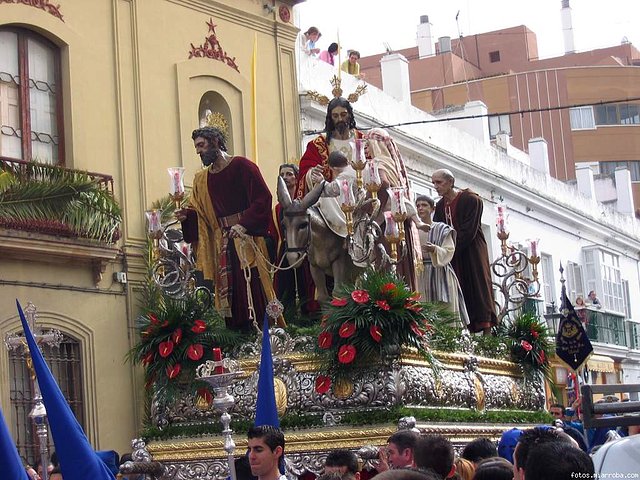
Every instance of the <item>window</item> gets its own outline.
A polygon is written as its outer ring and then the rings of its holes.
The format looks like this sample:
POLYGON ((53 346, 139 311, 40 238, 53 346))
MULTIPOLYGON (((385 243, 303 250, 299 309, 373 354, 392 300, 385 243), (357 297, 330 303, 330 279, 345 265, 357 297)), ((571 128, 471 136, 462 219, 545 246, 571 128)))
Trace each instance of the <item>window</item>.
POLYGON ((594 290, 601 301, 605 309, 621 313, 625 312, 624 286, 619 265, 619 256, 602 249, 593 248, 584 251, 585 267, 586 292, 594 290))
POLYGON ((60 90, 60 65, 58 49, 49 41, 31 31, 20 29, 0 29, 0 157, 13 159, 34 160, 51 164, 63 163, 64 154, 60 120, 62 111, 62 104, 60 90))
POLYGON ((631 177, 631 181, 640 182, 640 161, 622 161, 618 162, 614 161, 608 161, 606 162, 599 162, 599 169, 601 174, 607 175, 614 174, 615 170, 619 167, 624 167, 628 169, 631 177))
POLYGON ((640 124, 640 105, 634 104, 621 103, 619 104, 597 105, 595 107, 595 117, 596 125, 635 125, 640 124))
POLYGON ((595 124, 593 110, 592 106, 586 106, 582 107, 569 108, 571 129, 573 130, 590 129, 595 129, 595 124))
POLYGON ((488 117, 489 123, 489 128, 490 138, 494 139, 498 133, 505 133, 511 136, 511 132, 510 119, 509 115, 495 115, 488 117))
POLYGON ((489 56, 490 60, 491 63, 495 63, 500 61, 500 51, 491 51, 493 52, 489 52, 489 56))
MULTIPOLYGON (((33 407, 33 387, 30 371, 26 364, 24 352, 20 349, 9 350, 10 404, 15 416, 16 426, 16 434, 15 443, 20 455, 33 465, 38 461, 39 440, 36 434, 34 423, 28 415, 33 407)), ((81 426, 84 424, 84 417, 82 371, 79 342, 65 335, 59 347, 55 348, 45 345, 41 346, 45 358, 62 392, 81 426)), ((49 452, 54 450, 52 440, 49 436, 49 452)))
POLYGON ((625 312, 623 288, 620 269, 619 268, 619 260, 618 256, 605 251, 601 251, 601 265, 603 285, 603 305, 607 308, 619 312, 625 312))
POLYGON ((568 262, 566 270, 567 274, 567 293, 569 300, 573 303, 575 303, 575 299, 579 296, 586 298, 586 294, 583 287, 582 270, 582 266, 573 262, 568 262))
POLYGON ((542 276, 542 287, 541 289, 546 303, 548 304, 556 301, 555 290, 554 285, 553 262, 551 256, 546 254, 541 254, 541 259, 540 263, 542 276))

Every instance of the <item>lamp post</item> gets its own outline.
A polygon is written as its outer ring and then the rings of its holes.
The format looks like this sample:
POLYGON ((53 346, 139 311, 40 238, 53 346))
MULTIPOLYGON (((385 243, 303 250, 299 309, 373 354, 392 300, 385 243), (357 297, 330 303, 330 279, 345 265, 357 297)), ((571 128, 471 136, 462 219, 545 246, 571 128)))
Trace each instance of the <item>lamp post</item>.
MULTIPOLYGON (((34 394, 34 405, 29 415, 36 426, 36 431, 39 441, 39 454, 42 467, 42 480, 48 480, 47 466, 49 462, 48 441, 47 413, 42 398, 29 353, 26 340, 23 335, 14 333, 5 335, 5 344, 7 349, 11 351, 21 349, 26 358, 25 360, 31 374, 31 378, 34 394)), ((39 327, 36 323, 37 317, 37 309, 32 302, 29 302, 24 310, 26 319, 32 332, 37 345, 49 345, 58 348, 63 339, 62 333, 58 330, 53 329, 46 332, 41 331, 39 327)))

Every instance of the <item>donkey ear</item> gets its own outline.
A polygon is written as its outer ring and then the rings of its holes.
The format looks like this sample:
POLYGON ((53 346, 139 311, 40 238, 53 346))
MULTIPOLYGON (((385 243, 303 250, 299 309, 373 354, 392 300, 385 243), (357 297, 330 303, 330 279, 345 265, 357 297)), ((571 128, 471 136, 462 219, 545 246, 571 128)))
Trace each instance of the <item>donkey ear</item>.
POLYGON ((317 203, 322 193, 325 184, 324 180, 314 186, 313 189, 308 192, 302 200, 302 206, 305 210, 309 207, 317 203))
POLYGON ((280 204, 282 205, 283 209, 290 207, 292 201, 284 180, 282 177, 278 176, 277 197, 280 204))

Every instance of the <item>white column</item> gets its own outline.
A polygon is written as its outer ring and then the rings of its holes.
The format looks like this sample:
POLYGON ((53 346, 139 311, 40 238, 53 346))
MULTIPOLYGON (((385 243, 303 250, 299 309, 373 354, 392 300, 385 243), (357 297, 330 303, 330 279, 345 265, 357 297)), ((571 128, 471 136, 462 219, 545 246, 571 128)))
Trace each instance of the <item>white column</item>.
POLYGON ((393 53, 384 56, 380 61, 382 75, 383 91, 398 100, 405 103, 411 103, 408 61, 404 56, 398 53, 393 53))
POLYGON ((632 189, 630 171, 625 167, 618 167, 615 171, 615 181, 617 197, 616 209, 619 213, 627 215, 634 215, 635 211, 632 189))
POLYGON ((543 138, 539 137, 537 138, 531 138, 528 143, 528 148, 531 167, 546 174, 549 174, 549 163, 548 146, 547 141, 543 138))

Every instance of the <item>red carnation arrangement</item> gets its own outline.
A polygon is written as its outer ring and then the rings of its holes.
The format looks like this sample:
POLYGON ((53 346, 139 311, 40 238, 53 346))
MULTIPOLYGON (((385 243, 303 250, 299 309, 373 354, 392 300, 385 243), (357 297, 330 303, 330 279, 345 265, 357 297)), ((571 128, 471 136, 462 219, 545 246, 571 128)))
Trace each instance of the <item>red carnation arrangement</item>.
POLYGON ((436 318, 438 309, 420 301, 419 294, 410 290, 406 285, 393 274, 368 269, 358 279, 356 285, 345 286, 334 293, 334 298, 324 310, 322 330, 318 337, 317 351, 323 361, 323 372, 316 379, 316 393, 321 394, 329 394, 332 383, 339 379, 351 377, 355 370, 368 367, 379 362, 387 355, 396 355, 404 347, 414 348, 428 359, 432 359, 427 344, 431 334, 431 319, 436 318))

